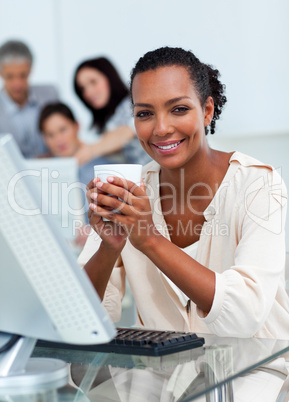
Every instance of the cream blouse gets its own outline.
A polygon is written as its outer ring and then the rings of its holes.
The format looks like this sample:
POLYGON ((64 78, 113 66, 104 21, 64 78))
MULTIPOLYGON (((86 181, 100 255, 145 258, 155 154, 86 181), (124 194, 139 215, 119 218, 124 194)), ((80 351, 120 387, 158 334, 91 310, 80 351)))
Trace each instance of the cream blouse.
MULTIPOLYGON (((104 296, 103 305, 113 321, 119 321, 121 313, 121 300, 125 291, 125 276, 127 276, 136 304, 138 319, 136 325, 148 328, 213 333, 222 336, 250 337, 254 336, 281 339, 289 339, 289 299, 285 289, 285 241, 284 226, 287 202, 287 195, 285 186, 279 175, 273 168, 236 151, 231 157, 229 167, 223 180, 213 199, 204 212, 205 221, 203 225, 196 254, 187 253, 200 263, 215 272, 216 280, 214 301, 210 312, 206 315, 193 303, 188 311, 179 295, 162 273, 146 256, 132 246, 128 240, 121 254, 121 260, 113 270, 104 296)), ((149 190, 153 218, 156 228, 169 240, 168 229, 160 208, 159 185, 159 165, 153 161, 144 167, 143 178, 145 185, 149 190)), ((98 235, 92 232, 79 258, 80 265, 84 265, 97 250, 101 241, 98 235)))

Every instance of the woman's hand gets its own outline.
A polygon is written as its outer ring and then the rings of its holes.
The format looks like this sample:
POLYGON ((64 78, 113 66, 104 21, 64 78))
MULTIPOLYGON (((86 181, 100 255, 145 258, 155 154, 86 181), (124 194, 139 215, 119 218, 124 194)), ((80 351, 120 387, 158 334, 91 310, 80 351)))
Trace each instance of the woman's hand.
POLYGON ((102 191, 96 186, 100 181, 99 177, 95 179, 91 180, 87 186, 87 194, 86 194, 89 205, 88 216, 90 225, 102 239, 103 242, 107 247, 122 251, 121 250, 125 244, 127 238, 127 234, 124 229, 120 226, 112 222, 103 221, 104 214, 100 214, 98 210, 103 208, 99 202, 98 198, 102 191))
POLYGON ((101 224, 110 224, 122 229, 122 233, 126 234, 133 246, 140 250, 144 251, 150 241, 155 234, 159 235, 153 223, 150 203, 143 184, 139 187, 133 182, 116 177, 109 176, 107 179, 108 183, 103 183, 98 180, 95 185, 98 190, 89 196, 96 201, 89 207, 97 217, 93 223, 99 231, 101 224), (109 219, 110 222, 103 222, 101 217, 109 219))

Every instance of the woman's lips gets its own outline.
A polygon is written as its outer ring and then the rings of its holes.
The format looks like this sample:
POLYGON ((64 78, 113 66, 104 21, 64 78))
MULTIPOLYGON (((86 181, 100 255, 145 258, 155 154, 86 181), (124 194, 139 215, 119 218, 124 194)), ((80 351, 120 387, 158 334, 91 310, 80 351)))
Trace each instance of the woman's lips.
POLYGON ((177 140, 175 141, 159 142, 153 144, 156 149, 161 153, 171 153, 178 149, 181 144, 184 140, 177 140))

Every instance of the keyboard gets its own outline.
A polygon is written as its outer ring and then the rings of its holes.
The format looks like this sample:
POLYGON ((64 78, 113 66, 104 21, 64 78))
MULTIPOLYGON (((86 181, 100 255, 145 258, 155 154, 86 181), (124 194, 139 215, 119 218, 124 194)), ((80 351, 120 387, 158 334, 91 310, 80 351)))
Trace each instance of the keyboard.
POLYGON ((117 328, 117 334, 109 343, 88 345, 79 345, 39 340, 36 345, 41 347, 56 348, 101 352, 106 353, 111 353, 152 356, 161 356, 200 347, 205 343, 204 338, 198 337, 195 333, 168 331, 161 331, 144 329, 128 328, 117 328))

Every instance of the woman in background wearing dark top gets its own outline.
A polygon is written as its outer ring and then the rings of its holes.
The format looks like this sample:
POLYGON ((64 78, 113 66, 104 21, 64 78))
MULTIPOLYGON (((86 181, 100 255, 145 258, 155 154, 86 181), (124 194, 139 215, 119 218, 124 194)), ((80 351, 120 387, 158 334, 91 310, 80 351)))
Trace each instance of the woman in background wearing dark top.
POLYGON ((92 126, 99 138, 95 143, 87 144, 79 149, 75 155, 78 160, 80 165, 84 164, 97 157, 106 156, 111 162, 120 163, 135 163, 146 164, 150 159, 138 141, 135 131, 128 89, 121 79, 117 71, 108 59, 103 57, 83 61, 77 68, 74 77, 74 88, 77 95, 87 108, 91 111, 92 117, 92 126))

